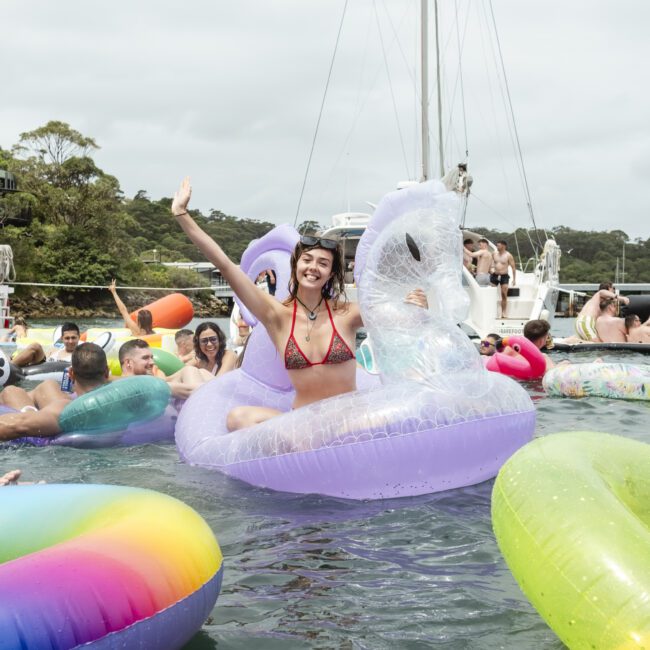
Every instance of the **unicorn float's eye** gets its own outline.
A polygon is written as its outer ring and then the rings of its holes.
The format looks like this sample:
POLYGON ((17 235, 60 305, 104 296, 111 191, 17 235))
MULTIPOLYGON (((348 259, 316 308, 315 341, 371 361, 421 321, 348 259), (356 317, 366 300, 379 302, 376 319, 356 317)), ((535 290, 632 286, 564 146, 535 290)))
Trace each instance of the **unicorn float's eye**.
POLYGON ((420 252, 414 240, 410 235, 411 234, 406 233, 406 238, 405 236, 407 246, 411 254, 416 261, 421 261, 421 257, 420 252))

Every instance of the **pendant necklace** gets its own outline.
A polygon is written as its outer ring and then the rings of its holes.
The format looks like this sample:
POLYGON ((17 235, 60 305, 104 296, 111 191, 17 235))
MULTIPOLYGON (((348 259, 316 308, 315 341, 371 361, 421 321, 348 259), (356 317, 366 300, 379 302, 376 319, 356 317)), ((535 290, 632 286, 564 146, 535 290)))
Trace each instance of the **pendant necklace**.
POLYGON ((308 316, 309 321, 307 325, 307 332, 305 336, 305 341, 310 343, 311 333, 312 331, 323 300, 323 296, 314 309, 310 310, 296 295, 296 299, 308 312, 307 316, 308 316))
POLYGON ((322 296, 320 300, 316 307, 312 310, 303 303, 297 295, 296 299, 308 312, 308 317, 310 321, 315 321, 321 304, 323 300, 322 296))

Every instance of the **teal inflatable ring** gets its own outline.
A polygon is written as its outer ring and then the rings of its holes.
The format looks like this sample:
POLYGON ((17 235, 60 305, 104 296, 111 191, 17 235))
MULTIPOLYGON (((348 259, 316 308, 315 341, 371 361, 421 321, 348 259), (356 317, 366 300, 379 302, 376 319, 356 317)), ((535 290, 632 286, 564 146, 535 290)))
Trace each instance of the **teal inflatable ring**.
POLYGON ((64 433, 92 431, 94 433, 103 433, 122 429, 136 422, 151 420, 163 414, 169 402, 171 394, 169 386, 164 380, 148 376, 135 376, 114 381, 79 397, 65 407, 59 419, 60 427, 64 433))

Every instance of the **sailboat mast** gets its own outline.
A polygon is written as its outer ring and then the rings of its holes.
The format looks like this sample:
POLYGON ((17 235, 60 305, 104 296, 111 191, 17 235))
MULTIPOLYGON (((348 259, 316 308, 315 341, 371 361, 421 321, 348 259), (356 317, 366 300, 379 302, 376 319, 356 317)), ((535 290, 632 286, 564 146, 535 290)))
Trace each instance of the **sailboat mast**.
MULTIPOLYGON (((422 173, 421 182, 428 180, 431 176, 430 171, 429 115, 428 66, 428 0, 421 0, 421 110, 422 166, 422 173)), ((444 162, 442 115, 442 96, 440 66, 439 32, 438 17, 438 1, 434 0, 435 33, 436 37, 436 68, 438 115, 439 173, 440 179, 445 175, 444 162)))
POLYGON ((436 70, 437 88, 438 110, 438 132, 439 160, 440 168, 439 173, 441 178, 445 175, 444 162, 442 116, 442 95, 441 84, 440 61, 439 35, 438 14, 438 4, 437 0, 434 0, 435 27, 436 43, 436 70))
POLYGON ((421 0, 421 79, 421 139, 422 156, 421 160, 422 170, 421 182, 429 180, 430 176, 429 163, 430 165, 429 138, 429 133, 428 66, 428 0, 421 0))

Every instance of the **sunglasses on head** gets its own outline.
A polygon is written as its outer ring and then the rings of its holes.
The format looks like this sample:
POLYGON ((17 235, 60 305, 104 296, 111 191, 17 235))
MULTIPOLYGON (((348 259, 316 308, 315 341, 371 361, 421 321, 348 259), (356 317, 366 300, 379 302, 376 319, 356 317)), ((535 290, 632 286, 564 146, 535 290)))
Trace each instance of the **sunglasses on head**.
POLYGON ((309 247, 317 246, 327 250, 334 250, 337 248, 338 242, 335 240, 323 238, 307 235, 302 235, 300 238, 300 243, 305 246, 311 246, 309 247))
POLYGON ((218 341, 218 337, 216 336, 208 336, 210 337, 201 338, 199 339, 199 343, 203 345, 206 345, 210 343, 216 345, 218 341))

